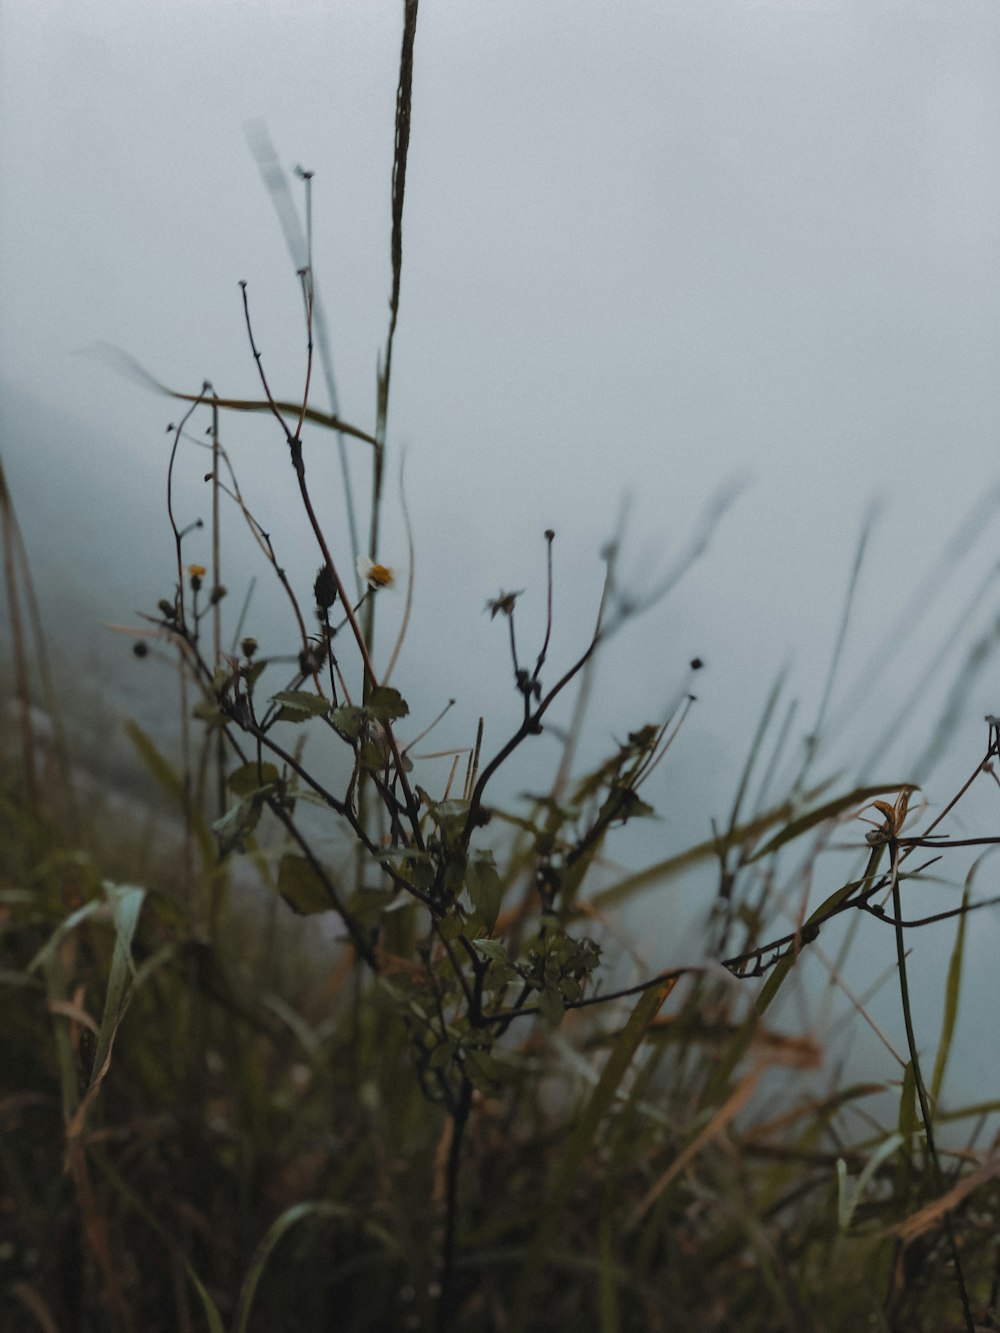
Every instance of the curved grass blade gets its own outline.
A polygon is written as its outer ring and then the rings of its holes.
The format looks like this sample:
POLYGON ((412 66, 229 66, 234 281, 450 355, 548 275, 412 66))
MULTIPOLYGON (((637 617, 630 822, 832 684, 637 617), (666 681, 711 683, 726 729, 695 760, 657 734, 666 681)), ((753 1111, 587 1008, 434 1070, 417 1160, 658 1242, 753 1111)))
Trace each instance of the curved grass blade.
POLYGON ((272 412, 274 406, 297 419, 300 415, 315 424, 351 437, 377 448, 379 443, 372 435, 342 420, 338 416, 307 406, 304 412, 302 404, 278 399, 273 405, 266 400, 220 398, 203 394, 187 394, 173 390, 159 381, 127 353, 111 345, 99 343, 93 349, 103 359, 116 365, 119 371, 135 382, 174 399, 195 404, 204 402, 220 409, 244 412, 272 412))
POLYGON ((246 1333, 251 1307, 264 1269, 275 1248, 284 1235, 299 1222, 309 1217, 332 1217, 346 1219, 356 1217, 355 1211, 347 1206, 323 1201, 317 1201, 294 1205, 285 1210, 274 1222, 261 1240, 242 1285, 233 1324, 233 1333, 246 1333))
POLYGON ((129 1004, 133 990, 136 971, 131 949, 132 941, 147 890, 138 887, 106 883, 104 887, 106 898, 111 910, 116 932, 116 937, 107 987, 103 1014, 92 1067, 91 1086, 101 1077, 110 1055, 115 1036, 129 1004))
POLYGON ((731 833, 720 838, 709 839, 629 876, 593 895, 589 902, 597 909, 616 906, 639 893, 686 872, 702 862, 717 858, 719 852, 752 840, 789 817, 793 808, 789 802, 733 829, 731 833))
POLYGON ((183 779, 168 759, 164 756, 148 733, 132 719, 125 719, 125 729, 143 762, 153 777, 176 802, 182 814, 190 820, 191 829, 197 843, 204 867, 210 870, 216 863, 216 850, 210 829, 202 813, 190 807, 183 779))
POLYGON ((171 1233, 149 1209, 141 1198, 119 1173, 101 1147, 92 1144, 88 1149, 88 1155, 131 1208, 135 1210, 168 1247, 179 1259, 192 1286, 199 1297, 210 1333, 226 1333, 224 1322, 218 1308, 196 1272, 171 1233))
POLYGON ((919 789, 915 784, 898 784, 894 785, 868 785, 856 788, 850 792, 807 812, 793 821, 749 858, 751 862, 764 858, 818 825, 835 817, 852 806, 862 804, 882 793, 892 793, 911 792, 919 789))
MULTIPOLYGON (((796 806, 790 801, 784 801, 779 805, 732 829, 728 834, 708 839, 629 876, 595 894, 589 901, 593 907, 600 909, 616 906, 639 893, 686 872, 704 861, 716 859, 730 849, 754 841, 776 825, 791 818, 796 806)), ((815 799, 830 783, 825 782, 810 790, 807 797, 815 799)), ((872 788, 875 793, 897 789, 886 787, 872 788)), ((846 805, 852 803, 845 797, 846 805)))
MULTIPOLYGON (((941 1034, 932 1074, 930 1092, 932 1102, 937 1106, 951 1047, 958 1011, 963 966, 967 913, 964 909, 958 917, 956 936, 949 962, 941 1034)), ((962 898, 962 909, 968 908, 975 873, 987 853, 976 860, 967 875, 962 898)))

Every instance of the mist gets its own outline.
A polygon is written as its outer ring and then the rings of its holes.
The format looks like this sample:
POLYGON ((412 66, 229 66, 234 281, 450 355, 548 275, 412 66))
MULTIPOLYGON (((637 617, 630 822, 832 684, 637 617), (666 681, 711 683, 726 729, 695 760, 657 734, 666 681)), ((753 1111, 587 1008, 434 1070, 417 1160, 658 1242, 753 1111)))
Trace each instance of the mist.
MULTIPOLYGON (((650 797, 662 817, 614 853, 640 864, 711 836, 711 817, 725 818, 768 693, 783 670, 795 711, 793 763, 819 714, 866 514, 873 518, 827 718, 828 759, 850 780, 921 781, 932 812, 951 796, 985 749, 984 714, 994 713, 1000 301, 999 14, 988 4, 795 3, 511 3, 478 8, 452 1, 421 10, 404 233, 402 300, 390 408, 386 564, 408 565, 402 495, 411 515, 415 551, 413 621, 397 682, 424 723, 454 698, 439 744, 468 746, 483 713, 494 750, 518 713, 503 627, 483 612, 499 589, 522 589, 524 642, 537 644, 545 624, 545 529, 556 530, 553 660, 567 665, 588 641, 603 582, 602 547, 622 530, 621 577, 640 601, 684 556, 722 487, 738 492, 677 589, 609 644, 598 673, 584 759, 607 752, 627 729, 658 719, 689 686, 689 660, 703 658, 693 709, 650 797), (943 712, 949 744, 927 760, 943 712), (913 693, 943 648, 931 682, 913 693)), ((387 322, 390 174, 400 6, 388 3, 75 5, 49 0, 0 14, 0 267, 3 454, 58 660, 145 724, 170 731, 174 697, 107 624, 134 623, 174 586, 164 478, 177 406, 120 377, 97 345, 119 347, 174 390, 258 396, 237 283, 245 279, 268 374, 282 397, 301 393, 305 348, 295 268, 247 140, 247 125, 263 121, 291 182, 296 163, 314 171, 314 267, 329 322, 341 414, 366 430, 373 426, 375 369, 387 322)), ((223 437, 251 506, 300 580, 318 565, 274 423, 227 418, 223 437)), ((715 891, 708 876, 673 901, 644 904, 641 930, 649 967, 671 964, 692 913, 715 891)), ((346 568, 352 566, 333 446, 307 433, 307 457, 346 568)), ((930 1033, 954 926, 918 933, 930 1033)), ((247 539, 234 512, 226 515, 230 631, 251 575, 247 539)), ((281 603, 263 586, 253 605, 254 629, 269 650, 285 632, 281 603)), ((208 513, 208 497, 192 447, 178 497, 189 522, 208 513)), ((892 961, 887 931, 851 961, 867 977, 892 961)), ((503 800, 535 788, 544 749, 510 775, 503 800)), ((997 927, 982 913, 969 964, 987 964, 997 927)), ((404 600, 385 597, 379 651, 389 652, 404 600)), ((988 832, 994 796, 985 790, 963 817, 988 832)), ((969 1052, 984 1035, 967 1019, 958 1042, 969 1052)), ((350 461, 358 490, 366 494, 366 456, 350 461)))

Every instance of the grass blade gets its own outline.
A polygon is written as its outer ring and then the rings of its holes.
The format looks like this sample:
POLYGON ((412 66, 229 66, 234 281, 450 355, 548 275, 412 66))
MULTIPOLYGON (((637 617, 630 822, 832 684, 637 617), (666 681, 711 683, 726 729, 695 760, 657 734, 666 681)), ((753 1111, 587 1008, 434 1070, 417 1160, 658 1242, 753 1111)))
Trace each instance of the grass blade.
POLYGON ((562 1154, 550 1172, 536 1233, 528 1249, 528 1258, 523 1270, 511 1327, 520 1333, 526 1326, 532 1294, 556 1239, 559 1219, 579 1178, 584 1161, 599 1127, 612 1105, 630 1065, 651 1024, 676 984, 672 981, 645 992, 636 1005, 609 1057, 591 1097, 579 1117, 562 1154))
POLYGON ((132 956, 131 945, 146 892, 143 888, 106 883, 105 894, 111 910, 116 930, 116 938, 105 999, 104 1009, 92 1069, 91 1084, 99 1077, 109 1057, 114 1038, 130 1001, 135 975, 135 966, 132 956))
MULTIPOLYGON (((958 917, 956 936, 949 962, 941 1034, 932 1074, 930 1092, 932 1103, 937 1106, 951 1047, 957 1018, 962 977, 966 928, 966 913, 964 909, 958 917)), ((962 909, 968 908, 975 871, 984 858, 980 857, 971 868, 965 882, 962 900, 962 909)))
POLYGON ((914 784, 904 784, 890 785, 865 785, 807 812, 789 824, 749 858, 751 862, 762 859, 817 826, 833 818, 855 805, 860 805, 883 793, 911 792, 917 789, 914 784))
POLYGON ((242 1285, 237 1308, 233 1323, 233 1333, 246 1333, 252 1303, 265 1266, 278 1243, 291 1228, 308 1217, 325 1217, 348 1218, 355 1216, 354 1211, 346 1206, 329 1202, 317 1201, 295 1205, 285 1210, 274 1222, 261 1240, 242 1285))

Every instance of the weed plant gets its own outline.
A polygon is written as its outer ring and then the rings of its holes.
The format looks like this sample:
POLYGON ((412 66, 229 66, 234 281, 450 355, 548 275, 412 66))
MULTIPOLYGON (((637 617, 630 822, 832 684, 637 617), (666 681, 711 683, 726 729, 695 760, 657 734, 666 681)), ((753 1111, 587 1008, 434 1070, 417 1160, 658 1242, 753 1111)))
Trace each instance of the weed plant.
POLYGON ((384 667, 376 650, 376 608, 393 574, 379 558, 390 387, 402 268, 402 233, 417 3, 405 0, 393 174, 390 319, 370 432, 310 404, 317 360, 328 368, 310 253, 310 175, 301 172, 308 227, 299 237, 288 184, 262 136, 255 147, 294 246, 303 245, 304 389, 289 401, 274 394, 255 338, 249 289, 241 283, 248 342, 262 385, 258 400, 222 398, 206 383, 172 429, 166 501, 173 541, 173 586, 134 632, 135 654, 174 660, 184 732, 179 764, 134 722, 131 737, 177 818, 153 855, 119 814, 111 843, 78 794, 43 649, 23 613, 31 581, 10 495, 1 491, 13 666, 11 727, 0 810, 0 978, 4 991, 0 1222, 4 1327, 20 1330, 509 1330, 894 1330, 900 1333, 998 1327, 1000 1156, 973 1146, 989 1106, 944 1111, 943 1090, 959 1001, 972 883, 935 913, 914 917, 906 891, 954 848, 996 841, 947 838, 945 821, 975 781, 994 782, 1000 725, 994 718, 966 783, 919 833, 910 829, 911 782, 837 788, 821 773, 823 728, 790 770, 777 689, 767 705, 729 813, 710 838, 641 871, 594 881, 609 834, 650 814, 646 785, 683 725, 689 693, 664 718, 644 719, 589 772, 575 763, 596 653, 670 587, 639 603, 622 592, 613 540, 594 630, 573 659, 555 664, 558 546, 551 530, 538 541, 548 612, 542 640, 529 650, 518 636, 518 592, 500 591, 487 605, 508 656, 520 721, 489 753, 484 720, 441 782, 421 747, 438 718, 414 720, 395 676, 410 613, 384 667), (907 1052, 877 1082, 820 1084, 823 1051, 814 1035, 777 1026, 774 1002, 811 956, 848 919, 894 935, 907 1052), (698 958, 616 988, 608 980, 615 911, 699 865, 716 879, 698 958), (222 413, 255 411, 272 416, 317 553, 312 586, 294 587, 263 516, 251 512, 219 433, 222 413), (219 512, 224 504, 241 514, 293 615, 298 637, 285 656, 263 655, 252 633, 252 601, 224 629, 219 512), (935 1059, 923 1064, 908 1001, 907 932, 950 916, 956 931, 935 1059), (308 444, 321 429, 370 460, 371 498, 360 506, 344 466, 343 518, 331 520, 310 491, 308 444), (547 783, 513 811, 492 803, 494 780, 516 753, 533 747, 567 698, 570 712, 547 783), (205 447, 212 502, 208 564, 189 559, 193 522, 177 510, 175 473, 205 447), (829 844, 845 827, 856 830, 857 866, 834 879, 829 844), (939 1147, 939 1127, 973 1124, 963 1149, 939 1147), (35 731, 40 702, 57 730, 45 746, 35 731), (191 434, 197 414, 207 414, 208 444, 191 434))

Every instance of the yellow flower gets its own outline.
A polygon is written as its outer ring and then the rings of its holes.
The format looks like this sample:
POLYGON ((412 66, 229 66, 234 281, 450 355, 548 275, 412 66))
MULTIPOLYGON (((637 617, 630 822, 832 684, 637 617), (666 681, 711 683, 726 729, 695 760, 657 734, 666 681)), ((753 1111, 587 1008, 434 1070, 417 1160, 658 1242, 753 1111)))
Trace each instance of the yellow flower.
POLYGON ((193 578, 202 578, 206 573, 206 568, 197 564, 191 564, 188 568, 189 575, 193 578))
POLYGON ((395 580, 395 572, 392 568, 372 561, 367 556, 359 555, 356 563, 358 573, 362 580, 367 582, 370 588, 376 588, 391 587, 395 580))

